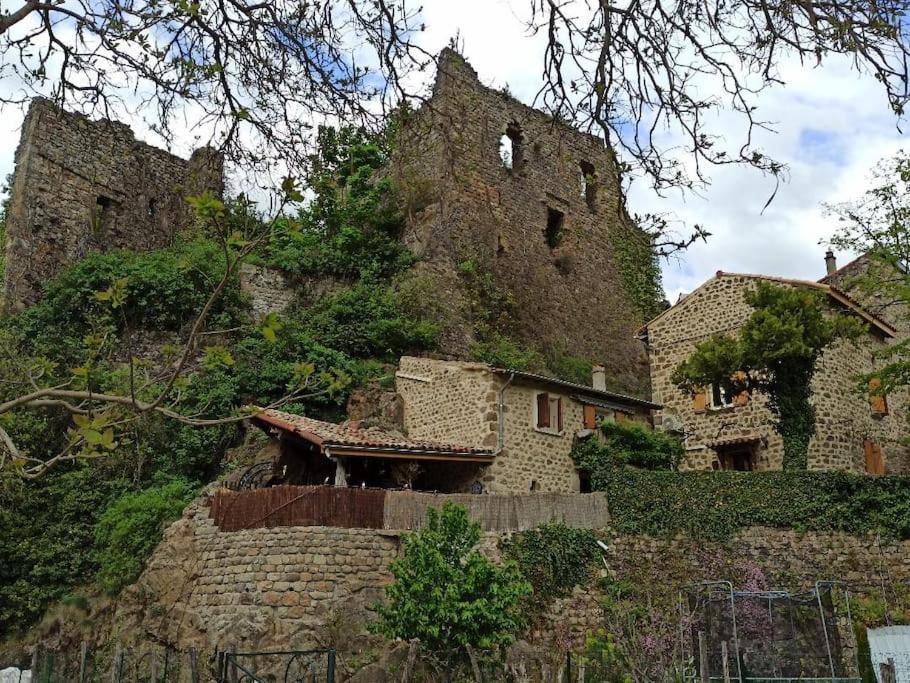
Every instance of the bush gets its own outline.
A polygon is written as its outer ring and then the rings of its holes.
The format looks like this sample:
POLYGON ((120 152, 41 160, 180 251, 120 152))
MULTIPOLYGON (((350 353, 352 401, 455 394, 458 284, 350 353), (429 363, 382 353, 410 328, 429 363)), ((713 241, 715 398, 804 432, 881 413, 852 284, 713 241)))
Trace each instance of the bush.
POLYGON ((478 341, 471 345, 469 352, 472 359, 477 361, 486 363, 495 367, 520 371, 541 372, 547 367, 542 354, 532 349, 524 348, 511 339, 501 334, 493 334, 485 341, 478 341))
POLYGON ((146 560, 159 541, 164 527, 179 516, 194 495, 194 489, 187 481, 176 478, 157 477, 152 486, 142 491, 126 493, 115 500, 103 511, 95 527, 96 556, 99 565, 98 580, 102 587, 110 593, 116 593, 139 576, 146 560))
POLYGON ((750 525, 825 531, 841 531, 854 534, 876 532, 898 539, 910 539, 910 478, 895 476, 871 477, 838 472, 653 472, 624 468, 599 470, 592 474, 593 489, 606 492, 610 502, 611 522, 617 532, 627 534, 672 535, 683 533, 702 538, 725 539, 750 525))
POLYGON ((29 482, 14 478, 0 478, 0 537, 3 547, 0 557, 0 633, 8 634, 25 630, 30 623, 39 618, 49 603, 62 597, 75 585, 92 580, 97 567, 92 548, 94 540, 93 527, 101 511, 128 488, 128 481, 103 474, 96 465, 54 470, 39 481, 29 482))
POLYGON ((386 589, 390 603, 376 607, 379 617, 372 630, 391 638, 416 639, 446 667, 464 660, 468 648, 486 649, 510 643, 521 626, 520 600, 532 590, 511 561, 498 568, 475 549, 480 538, 480 526, 469 519, 466 509, 446 502, 441 511, 431 508, 426 528, 405 537, 402 555, 389 566, 395 580, 386 589))
POLYGON ((435 324, 411 316, 395 288, 372 281, 364 281, 341 291, 325 300, 306 313, 306 328, 312 338, 329 347, 359 358, 373 357, 395 359, 408 352, 434 348, 440 331, 435 324))
POLYGON ((617 423, 604 421, 598 426, 602 439, 591 438, 574 447, 572 456, 579 468, 591 473, 592 482, 608 475, 613 468, 630 466, 653 470, 668 470, 677 468, 685 452, 678 439, 634 423, 617 423))
POLYGON ((514 561, 523 575, 531 584, 535 598, 535 605, 542 609, 551 599, 566 596, 574 587, 585 584, 591 576, 592 568, 598 557, 597 537, 594 531, 570 528, 559 522, 550 522, 531 530, 518 533, 503 546, 505 556, 514 561))

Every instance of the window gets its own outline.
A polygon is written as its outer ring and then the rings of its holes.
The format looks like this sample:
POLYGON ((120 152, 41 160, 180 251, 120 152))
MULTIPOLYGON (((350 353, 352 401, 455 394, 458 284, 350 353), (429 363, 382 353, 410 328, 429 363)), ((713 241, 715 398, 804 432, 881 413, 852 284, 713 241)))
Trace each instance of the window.
POLYGON ((560 397, 551 395, 546 393, 538 393, 536 397, 536 426, 538 430, 561 434, 563 427, 562 401, 560 397))
POLYGON ((585 160, 580 163, 580 192, 581 196, 587 203, 589 209, 594 210, 596 204, 597 186, 594 166, 585 160))
POLYGON ((554 208, 547 206, 547 222, 545 234, 546 241, 551 250, 558 247, 562 241, 564 233, 564 213, 554 208))
POLYGON ((156 216, 157 208, 157 202, 155 198, 149 198, 147 206, 147 214, 149 218, 153 218, 156 216))
POLYGON ((589 472, 584 470, 578 470, 579 482, 579 493, 591 493, 592 491, 591 477, 589 472))
POLYGON ((499 151, 500 157, 503 167, 510 170, 520 170, 523 160, 522 137, 521 130, 517 123, 510 123, 507 127, 505 133, 501 136, 499 144, 499 151))
POLYGON ((92 227, 96 236, 103 237, 106 233, 111 221, 113 209, 115 203, 111 198, 101 195, 97 196, 92 219, 92 227))
POLYGON ((733 407, 736 401, 736 395, 731 391, 727 390, 716 384, 709 385, 710 408, 715 410, 733 407))
POLYGON ((871 378, 868 383, 869 391, 869 402, 873 416, 880 417, 888 415, 888 407, 887 398, 881 390, 882 384, 880 378, 871 378))
POLYGON ((737 445, 724 446, 716 448, 720 469, 724 470, 741 471, 750 471, 754 470, 755 458, 755 452, 753 444, 735 444, 737 445))

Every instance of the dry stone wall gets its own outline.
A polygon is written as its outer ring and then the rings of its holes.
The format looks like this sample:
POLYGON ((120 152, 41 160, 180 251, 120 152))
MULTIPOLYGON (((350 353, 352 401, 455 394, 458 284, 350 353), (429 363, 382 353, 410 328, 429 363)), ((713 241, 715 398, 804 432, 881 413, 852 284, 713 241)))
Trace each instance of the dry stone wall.
POLYGON ((37 300, 43 285, 64 267, 92 252, 116 249, 147 250, 169 246, 177 232, 190 227, 193 217, 184 197, 208 190, 220 195, 223 189, 223 161, 212 149, 199 149, 188 161, 136 140, 129 126, 109 120, 92 121, 84 116, 63 111, 48 100, 33 99, 24 122, 11 189, 7 225, 3 305, 8 310, 16 310, 37 300))
POLYGON ((568 127, 502 93, 483 86, 474 70, 457 53, 446 49, 441 56, 433 96, 402 131, 393 169, 409 212, 404 241, 422 260, 417 269, 433 277, 455 320, 444 341, 444 352, 464 356, 470 346, 471 312, 475 295, 458 273, 459 264, 470 260, 481 273, 491 272, 498 291, 513 298, 516 318, 512 332, 529 344, 549 347, 605 365, 614 384, 646 393, 648 374, 643 344, 634 339, 636 329, 644 322, 623 284, 612 241, 644 238, 623 209, 615 158, 602 140, 568 127), (504 164, 500 155, 501 138, 512 135, 511 165, 504 164), (583 168, 588 170, 587 193, 582 186, 583 168))
MULTIPOLYGON (((691 395, 680 390, 670 379, 674 369, 694 351, 696 344, 715 334, 734 334, 753 312, 744 299, 745 292, 755 286, 756 278, 734 275, 724 275, 712 279, 649 325, 648 336, 654 401, 664 406, 658 419, 666 426, 669 417, 683 424, 687 435, 687 455, 683 468, 710 469, 717 456, 709 444, 719 441, 741 438, 761 438, 756 460, 756 470, 781 470, 783 457, 783 441, 773 428, 773 418, 764 395, 753 395, 746 405, 714 409, 709 405, 703 410, 694 404, 691 395)), ((823 470, 839 469, 857 472, 865 472, 863 441, 870 439, 881 445, 887 473, 904 473, 910 465, 910 453, 899 441, 906 424, 907 399, 902 393, 889 396, 890 415, 874 418, 867 398, 858 391, 856 376, 873 369, 873 350, 883 348, 885 343, 870 334, 856 346, 852 343, 840 343, 825 352, 819 361, 813 383, 813 403, 817 412, 817 432, 810 444, 808 458, 809 468, 823 470)))

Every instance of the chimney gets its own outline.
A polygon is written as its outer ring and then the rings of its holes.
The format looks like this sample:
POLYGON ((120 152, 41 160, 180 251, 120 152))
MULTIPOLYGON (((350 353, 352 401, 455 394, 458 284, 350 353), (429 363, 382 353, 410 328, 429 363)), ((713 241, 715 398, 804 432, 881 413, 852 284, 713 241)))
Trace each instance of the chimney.
POLYGON ((606 391, 606 371, 604 365, 592 365, 592 386, 595 390, 606 391))
POLYGON ((828 249, 825 255, 825 259, 827 274, 829 275, 833 273, 837 270, 836 258, 832 250, 828 249))

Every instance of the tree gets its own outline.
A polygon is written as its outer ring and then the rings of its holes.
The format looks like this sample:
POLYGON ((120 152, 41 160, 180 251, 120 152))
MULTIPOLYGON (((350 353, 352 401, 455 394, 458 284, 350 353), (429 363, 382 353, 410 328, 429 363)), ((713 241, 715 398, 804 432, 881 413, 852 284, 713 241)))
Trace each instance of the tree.
MULTIPOLYGON (((153 121, 166 136, 185 125, 184 113, 199 121, 194 129, 237 158, 255 162, 268 152, 273 159, 298 160, 314 117, 378 124, 385 108, 420 97, 419 80, 408 77, 431 61, 420 45, 421 11, 404 0, 325 0, 321 2, 218 0, 73 0, 66 2, 20 0, 16 6, 4 5, 0 18, 0 78, 24 87, 15 92, 41 92, 88 112, 114 113, 129 101, 154 112, 153 121)), ((658 190, 705 182, 703 164, 747 164, 777 176, 785 169, 754 146, 752 133, 770 125, 756 116, 757 99, 765 90, 783 82, 777 67, 790 55, 815 65, 835 55, 847 55, 857 70, 870 72, 881 84, 893 112, 902 116, 907 100, 907 50, 905 14, 909 0, 733 0, 632 0, 592 3, 581 0, 532 0, 521 20, 530 32, 546 36, 538 104, 554 115, 599 133, 622 151, 626 169, 649 176, 658 190), (743 137, 725 146, 722 135, 712 132, 710 110, 729 107, 743 120, 743 137)))
MULTIPOLYGON (((99 459, 115 452, 131 429, 145 417, 157 416, 175 424, 196 427, 210 427, 239 422, 261 410, 250 405, 213 417, 199 415, 199 406, 187 400, 189 368, 194 361, 211 372, 233 365, 234 359, 224 346, 200 344, 206 335, 225 333, 211 327, 213 314, 220 300, 235 282, 242 263, 269 242, 279 219, 290 232, 300 225, 284 216, 286 207, 303 199, 294 181, 288 177, 282 184, 283 192, 271 220, 262 221, 244 198, 228 205, 208 193, 190 198, 202 233, 216 244, 222 261, 199 309, 194 311, 167 363, 152 365, 141 360, 134 346, 132 321, 126 310, 130 291, 129 278, 117 278, 93 297, 108 309, 82 338, 79 350, 82 364, 65 368, 43 356, 22 356, 16 335, 5 329, 0 331, 0 469, 10 466, 27 478, 35 478, 61 463, 99 459), (10 430, 10 421, 23 412, 48 410, 60 411, 73 421, 57 451, 32 453, 18 445, 10 430), (121 337, 126 357, 120 374, 99 373, 99 366, 121 337)), ((294 362, 286 379, 286 393, 265 407, 272 407, 336 392, 350 381, 345 374, 332 369, 317 372, 312 362, 294 362)), ((267 341, 274 343, 283 324, 272 313, 253 323, 267 341)), ((45 442, 42 446, 49 451, 52 446, 45 442)))
POLYGON ((755 289, 745 293, 746 301, 754 310, 735 337, 718 334, 697 345, 692 355, 675 369, 672 380, 686 391, 694 391, 710 384, 720 385, 727 392, 758 391, 767 395, 770 409, 776 418, 775 429, 782 436, 784 451, 783 468, 789 470, 806 470, 809 441, 815 433, 815 410, 810 401, 812 380, 818 359, 825 350, 840 339, 854 339, 862 333, 862 327, 855 318, 832 312, 819 291, 802 287, 785 287, 758 281, 755 289))
POLYGON ((447 681, 453 667, 471 657, 473 648, 484 649, 511 643, 522 622, 519 606, 520 599, 531 591, 531 587, 522 577, 516 565, 511 562, 498 567, 476 550, 480 537, 480 525, 471 521, 463 507, 446 502, 440 510, 430 508, 427 527, 404 538, 403 554, 389 566, 395 580, 386 589, 390 604, 378 606, 379 619, 372 628, 377 632, 391 638, 418 639, 423 647, 437 659, 447 681))
MULTIPOLYGON (((910 330, 910 155, 903 151, 892 158, 880 162, 872 174, 873 185, 860 199, 827 207, 829 211, 840 219, 841 227, 830 241, 834 247, 864 254, 864 266, 837 284, 864 302, 870 310, 883 316, 900 329, 910 330)), ((910 337, 905 336, 878 353, 883 366, 862 380, 867 384, 873 378, 882 394, 910 387, 910 337)))

